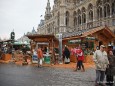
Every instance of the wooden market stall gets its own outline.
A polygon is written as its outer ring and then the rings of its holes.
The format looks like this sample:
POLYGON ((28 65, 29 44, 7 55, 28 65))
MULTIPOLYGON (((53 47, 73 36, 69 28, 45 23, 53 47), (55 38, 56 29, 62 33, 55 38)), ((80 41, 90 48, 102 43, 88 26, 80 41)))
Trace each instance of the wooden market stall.
MULTIPOLYGON (((71 48, 74 48, 80 45, 82 48, 84 52, 86 58, 85 61, 86 62, 92 61, 88 59, 90 58, 91 60, 94 51, 95 51, 98 45, 98 47, 102 44, 104 44, 107 48, 108 44, 109 44, 114 42, 115 40, 115 34, 106 26, 104 27, 99 27, 92 29, 90 29, 86 31, 84 31, 79 35, 76 34, 76 35, 69 37, 67 37, 63 38, 63 45, 67 45, 70 49, 71 51, 71 48)), ((76 62, 76 58, 75 55, 71 55, 71 61, 76 62)))
POLYGON ((58 47, 58 43, 59 43, 57 38, 53 35, 43 35, 39 34, 35 34, 33 35, 27 35, 28 38, 32 40, 30 44, 31 45, 31 49, 32 53, 34 48, 35 49, 36 46, 41 46, 42 49, 46 47, 48 47, 49 51, 49 52, 52 58, 54 55, 54 50, 53 49, 57 47, 58 47))
POLYGON ((2 52, 1 56, 1 59, 6 61, 11 60, 12 56, 12 41, 14 40, 8 39, 10 40, 1 41, 1 46, 0 44, 1 50, 0 51, 2 51, 1 54, 2 52))

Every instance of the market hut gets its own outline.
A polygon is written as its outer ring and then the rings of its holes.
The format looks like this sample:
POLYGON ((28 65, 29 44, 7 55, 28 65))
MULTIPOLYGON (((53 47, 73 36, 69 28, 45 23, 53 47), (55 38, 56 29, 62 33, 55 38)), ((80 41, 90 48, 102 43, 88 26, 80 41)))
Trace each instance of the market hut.
POLYGON ((35 34, 33 35, 27 35, 28 38, 32 40, 30 44, 31 46, 31 52, 34 48, 35 49, 36 46, 41 46, 43 48, 44 47, 48 47, 49 51, 49 52, 51 55, 52 57, 54 54, 54 50, 52 50, 56 47, 58 47, 58 43, 59 43, 57 38, 53 35, 43 35, 39 34, 35 34))
POLYGON ((12 56, 12 44, 13 40, 9 39, 9 40, 0 41, 0 44, 1 50, 0 50, 2 54, 1 55, 1 59, 6 61, 11 60, 12 56))
MULTIPOLYGON (((70 49, 76 47, 80 45, 81 46, 83 50, 85 55, 87 56, 88 55, 92 55, 95 50, 96 50, 97 46, 99 47, 101 44, 104 44, 107 48, 108 44, 114 45, 115 38, 115 34, 106 26, 104 27, 97 27, 93 29, 85 30, 77 32, 72 32, 74 33, 68 34, 70 35, 69 37, 65 36, 63 39, 63 45, 68 45, 70 49)), ((71 61, 76 62, 76 59, 74 55, 71 55, 71 61)))

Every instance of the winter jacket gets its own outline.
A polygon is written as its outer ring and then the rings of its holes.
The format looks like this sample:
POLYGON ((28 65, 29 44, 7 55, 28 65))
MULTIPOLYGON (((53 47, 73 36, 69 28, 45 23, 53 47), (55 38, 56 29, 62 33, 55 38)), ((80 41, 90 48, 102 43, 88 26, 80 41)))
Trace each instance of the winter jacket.
POLYGON ((70 58, 70 53, 69 49, 65 47, 63 54, 65 58, 66 56, 67 59, 70 58))
POLYGON ((106 74, 109 75, 115 75, 115 56, 113 55, 108 55, 109 64, 107 69, 106 70, 106 74))
POLYGON ((77 52, 77 60, 79 61, 83 61, 84 60, 84 56, 82 50, 79 50, 78 54, 77 52))
POLYGON ((38 58, 43 58, 43 53, 41 49, 38 49, 37 52, 38 58))
POLYGON ((107 54, 104 50, 103 52, 99 50, 96 50, 93 56, 93 59, 95 63, 96 69, 97 70, 105 71, 107 67, 107 66, 109 63, 107 56, 107 54))

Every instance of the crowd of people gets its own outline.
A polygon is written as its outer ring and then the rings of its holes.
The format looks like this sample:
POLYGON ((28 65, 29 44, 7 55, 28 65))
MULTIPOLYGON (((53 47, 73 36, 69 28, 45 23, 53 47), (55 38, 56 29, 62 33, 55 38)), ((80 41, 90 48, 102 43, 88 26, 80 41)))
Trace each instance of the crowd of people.
MULTIPOLYGON (((93 60, 95 64, 96 70, 96 75, 95 86, 113 86, 114 84, 115 67, 115 57, 114 53, 115 53, 113 49, 112 48, 110 49, 106 49, 108 48, 103 45, 100 45, 93 53, 93 60), (105 80, 107 81, 104 81, 105 80)), ((71 63, 70 62, 70 52, 74 54, 75 55, 77 60, 76 67, 75 71, 76 71, 80 70, 85 71, 84 64, 83 65, 84 57, 84 53, 80 46, 75 48, 70 51, 69 50, 67 46, 66 45, 63 51, 63 55, 64 59, 63 59, 65 64, 71 63)))
MULTIPOLYGON (((115 68, 115 58, 114 51, 111 49, 107 51, 105 49, 107 48, 103 45, 99 45, 101 46, 99 47, 98 48, 93 54, 93 60, 95 64, 96 70, 96 75, 95 86, 113 86, 114 82, 115 68), (106 82, 104 81, 105 79, 106 77, 106 82)), ((74 71, 76 71, 80 70, 84 72, 85 72, 85 69, 83 61, 84 61, 84 52, 81 47, 82 46, 75 47, 75 48, 71 50, 68 48, 69 47, 65 45, 62 52, 63 56, 63 58, 62 59, 64 64, 69 64, 70 62, 70 57, 71 53, 75 55, 77 61, 76 63, 76 67, 74 71)), ((44 55, 43 57, 44 52, 48 52, 48 49, 46 47, 43 49, 39 46, 38 45, 38 49, 34 50, 33 53, 35 53, 35 51, 38 58, 38 67, 42 67, 43 61, 44 55)), ((51 57, 51 62, 54 64, 58 63, 59 55, 56 56, 56 54, 59 54, 59 49, 58 51, 55 47, 53 50, 54 55, 52 56, 51 57)), ((0 53, 1 56, 1 51, 4 51, 4 53, 6 52, 5 49, 5 47, 4 50, 1 50, 0 53)), ((24 49, 21 50, 25 53, 26 50, 24 49)))
POLYGON ((107 86, 105 85, 109 86, 113 86, 114 82, 115 68, 115 56, 113 55, 113 51, 111 50, 108 51, 108 53, 104 50, 107 48, 103 45, 101 45, 99 50, 96 50, 93 56, 93 59, 95 63, 96 69, 96 77, 95 86, 101 86, 99 85, 103 86, 107 86), (106 75, 106 82, 104 82, 105 77, 106 75))

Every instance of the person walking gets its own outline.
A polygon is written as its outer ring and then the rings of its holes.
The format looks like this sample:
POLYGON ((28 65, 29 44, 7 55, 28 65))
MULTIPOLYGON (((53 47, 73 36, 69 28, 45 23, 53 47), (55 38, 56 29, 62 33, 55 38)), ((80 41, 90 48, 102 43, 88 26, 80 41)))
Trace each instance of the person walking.
POLYGON ((68 48, 67 47, 66 45, 63 52, 64 58, 64 60, 65 64, 69 64, 70 62, 70 52, 68 48))
POLYGON ((98 85, 105 86, 104 83, 105 73, 107 66, 109 63, 107 56, 107 54, 105 50, 105 46, 103 45, 101 45, 99 50, 96 50, 93 56, 93 59, 95 63, 96 69, 96 81, 95 86, 100 86, 98 85))
POLYGON ((38 57, 38 67, 42 67, 43 55, 43 51, 42 53, 41 47, 38 47, 37 53, 38 57))
POLYGON ((111 49, 108 53, 108 56, 109 64, 106 70, 106 85, 109 86, 113 86, 114 82, 115 68, 115 55, 114 57, 113 53, 111 49))
POLYGON ((81 66, 82 68, 83 73, 85 70, 83 63, 84 59, 84 55, 82 49, 79 47, 78 47, 75 52, 76 54, 76 55, 77 60, 76 67, 75 71, 80 70, 81 70, 81 66))

